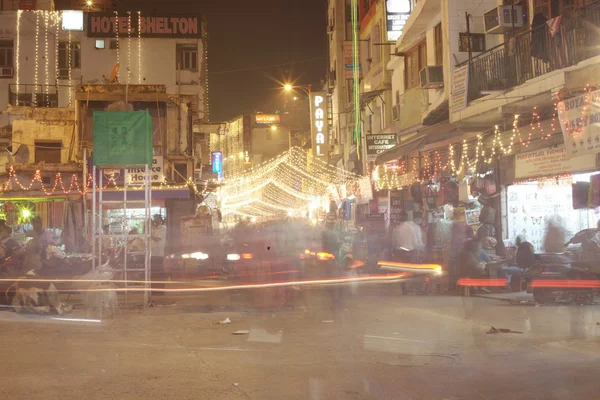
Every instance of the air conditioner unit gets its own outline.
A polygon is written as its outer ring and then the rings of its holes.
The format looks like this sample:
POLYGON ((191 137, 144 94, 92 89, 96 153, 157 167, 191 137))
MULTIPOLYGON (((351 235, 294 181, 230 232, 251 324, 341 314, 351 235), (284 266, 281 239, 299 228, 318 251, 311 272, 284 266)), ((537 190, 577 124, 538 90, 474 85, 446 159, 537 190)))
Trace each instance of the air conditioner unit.
POLYGON ((399 120, 400 109, 400 105, 398 104, 392 106, 392 119, 395 121, 399 120))
POLYGON ((514 28, 520 28, 524 26, 524 18, 522 6, 498 6, 484 14, 484 29, 486 34, 502 34, 509 32, 513 29, 513 22, 514 24, 514 28))
POLYGON ((420 75, 421 87, 425 89, 432 89, 441 88, 444 86, 443 67, 441 66, 427 66, 420 71, 420 75))
POLYGON ((0 69, 0 77, 12 77, 13 75, 13 68, 11 67, 3 67, 1 68, 0 69))

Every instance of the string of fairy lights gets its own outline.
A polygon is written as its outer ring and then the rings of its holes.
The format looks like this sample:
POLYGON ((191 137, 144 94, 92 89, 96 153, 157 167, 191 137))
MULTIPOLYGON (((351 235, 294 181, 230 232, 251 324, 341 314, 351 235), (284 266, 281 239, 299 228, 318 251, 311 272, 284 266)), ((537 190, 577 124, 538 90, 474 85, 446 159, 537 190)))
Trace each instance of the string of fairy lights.
MULTIPOLYGON (((439 150, 431 151, 424 155, 410 158, 412 167, 409 172, 407 162, 403 161, 398 164, 388 164, 377 167, 370 173, 376 190, 397 189, 417 183, 424 183, 440 176, 444 173, 459 177, 475 170, 479 165, 490 166, 500 157, 515 154, 518 144, 523 149, 527 149, 535 138, 549 140, 556 131, 559 125, 558 118, 559 112, 558 105, 561 100, 558 92, 554 97, 552 116, 549 120, 550 129, 546 131, 540 114, 536 105, 532 109, 532 116, 527 128, 521 124, 521 115, 515 114, 512 118, 512 128, 504 138, 499 125, 495 125, 491 133, 485 140, 483 134, 479 134, 473 139, 450 144, 446 150, 439 150), (528 130, 526 134, 521 133, 524 127, 528 130), (444 157, 446 162, 441 162, 444 157), (422 165, 418 164, 422 159, 422 165)), ((586 86, 586 105, 591 101, 589 94, 591 89, 586 86)))
POLYGON ((232 214, 253 219, 276 216, 283 213, 288 215, 303 216, 328 204, 329 194, 333 187, 344 185, 348 186, 348 194, 356 193, 360 176, 328 164, 316 158, 299 148, 294 147, 277 157, 229 179, 219 191, 218 195, 221 201, 221 209, 224 216, 232 214))

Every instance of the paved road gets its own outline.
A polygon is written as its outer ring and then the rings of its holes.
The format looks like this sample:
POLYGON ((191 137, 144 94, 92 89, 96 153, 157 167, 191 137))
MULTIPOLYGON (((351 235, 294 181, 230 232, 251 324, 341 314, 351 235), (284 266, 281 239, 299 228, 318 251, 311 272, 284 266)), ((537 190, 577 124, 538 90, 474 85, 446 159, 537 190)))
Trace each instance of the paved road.
MULTIPOLYGON (((90 323, 23 317, 10 312, 0 312, 1 399, 105 399, 312 399, 544 399, 597 399, 600 391, 600 308, 595 306, 518 306, 491 299, 432 296, 398 296, 395 285, 370 285, 335 309, 328 292, 312 291, 295 308, 277 311, 245 311, 239 308, 216 308, 217 312, 208 312, 203 300, 190 296, 159 299, 165 306, 144 310, 125 310, 113 321, 90 323), (491 326, 522 332, 487 334, 491 326), (236 330, 250 330, 248 335, 231 335, 236 330), (216 323, 228 316, 233 323, 225 325, 216 323)), ((76 311, 69 318, 83 318, 86 314, 76 311)))

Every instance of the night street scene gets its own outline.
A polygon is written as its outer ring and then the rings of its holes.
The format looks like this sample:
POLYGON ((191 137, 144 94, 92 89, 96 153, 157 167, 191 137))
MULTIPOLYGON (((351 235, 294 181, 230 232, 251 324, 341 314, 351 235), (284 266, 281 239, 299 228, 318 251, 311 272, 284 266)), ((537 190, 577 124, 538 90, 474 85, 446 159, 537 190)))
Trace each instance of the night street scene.
POLYGON ((289 400, 370 399, 423 400, 600 400, 600 0, 168 0, 0 0, 0 355, 0 400, 160 399, 289 400))

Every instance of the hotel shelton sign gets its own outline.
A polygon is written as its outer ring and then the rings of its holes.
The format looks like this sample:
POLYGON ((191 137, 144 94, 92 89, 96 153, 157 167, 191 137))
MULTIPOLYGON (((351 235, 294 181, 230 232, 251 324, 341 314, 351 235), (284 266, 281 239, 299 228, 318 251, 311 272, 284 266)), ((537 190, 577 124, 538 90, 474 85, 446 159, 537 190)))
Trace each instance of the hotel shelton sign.
POLYGON ((311 95, 311 105, 310 109, 311 113, 311 136, 313 156, 321 158, 328 156, 328 127, 327 104, 326 94, 323 92, 313 92, 311 95))
POLYGON ((125 38, 130 36, 135 38, 139 35, 148 38, 201 38, 202 32, 201 26, 202 20, 201 15, 182 16, 160 15, 160 16, 140 14, 132 13, 130 22, 131 28, 128 34, 129 16, 125 13, 118 14, 110 13, 87 13, 87 33, 88 37, 116 37, 125 38))

